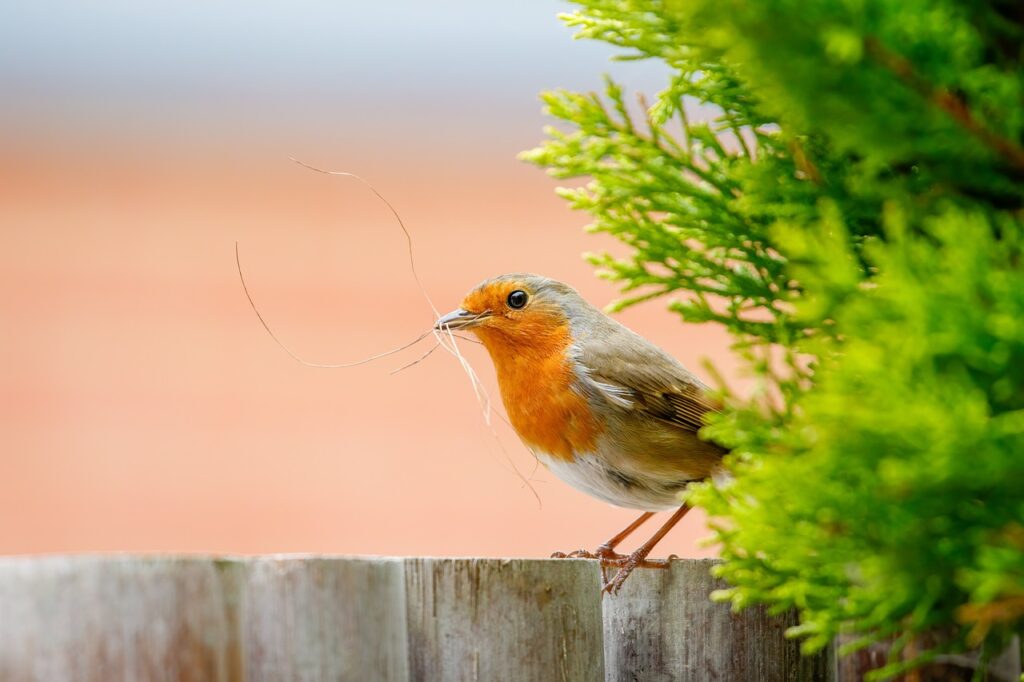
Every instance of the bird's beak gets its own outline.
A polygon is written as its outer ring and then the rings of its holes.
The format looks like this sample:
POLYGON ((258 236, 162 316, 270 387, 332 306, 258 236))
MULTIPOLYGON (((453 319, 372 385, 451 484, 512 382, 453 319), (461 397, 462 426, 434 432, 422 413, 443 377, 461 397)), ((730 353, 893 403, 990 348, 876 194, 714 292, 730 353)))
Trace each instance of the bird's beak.
POLYGON ((489 315, 486 311, 482 313, 475 313, 459 308, 445 315, 438 319, 434 326, 435 330, 445 331, 450 330, 470 329, 479 325, 489 315))

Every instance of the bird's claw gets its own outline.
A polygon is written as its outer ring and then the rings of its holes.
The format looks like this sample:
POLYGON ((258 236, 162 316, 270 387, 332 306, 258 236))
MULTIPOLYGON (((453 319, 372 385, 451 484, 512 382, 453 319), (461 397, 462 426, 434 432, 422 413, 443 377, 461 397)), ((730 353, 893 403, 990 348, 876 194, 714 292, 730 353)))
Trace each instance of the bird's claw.
POLYGON ((639 556, 635 553, 629 557, 619 565, 619 569, 613 577, 602 586, 602 593, 614 595, 618 593, 627 578, 636 568, 644 563, 644 556, 639 556))
POLYGON ((584 549, 576 549, 578 550, 571 551, 567 553, 566 552, 556 551, 551 554, 549 558, 558 559, 577 558, 594 559, 599 557, 594 553, 584 549))
POLYGON ((593 551, 583 549, 579 549, 566 553, 557 551, 552 554, 550 558, 580 558, 600 560, 603 565, 614 566, 620 562, 628 559, 628 556, 619 554, 606 545, 601 545, 593 551))
POLYGON ((606 565, 613 566, 618 566, 619 569, 613 577, 602 586, 602 592, 613 595, 617 594, 628 577, 637 568, 647 568, 668 569, 673 561, 680 558, 674 554, 663 560, 652 560, 646 558, 647 553, 642 550, 638 551, 620 561, 610 562, 606 565))
POLYGON ((568 557, 573 558, 578 558, 595 559, 600 557, 596 553, 583 549, 579 549, 569 552, 568 557))
POLYGON ((624 568, 628 566, 632 566, 631 570, 638 567, 657 569, 665 569, 669 567, 672 561, 678 559, 678 556, 673 555, 666 559, 639 559, 634 564, 632 556, 622 556, 612 559, 602 560, 602 566, 611 567, 624 568))
POLYGON ((602 545, 593 551, 582 549, 575 550, 567 553, 558 551, 551 554, 551 558, 581 558, 598 560, 602 568, 602 592, 614 595, 620 590, 627 577, 637 568, 665 569, 670 567, 672 561, 680 558, 674 554, 665 559, 647 559, 648 550, 641 549, 630 555, 619 554, 606 545, 602 545), (619 568, 611 580, 604 582, 604 568, 619 568))

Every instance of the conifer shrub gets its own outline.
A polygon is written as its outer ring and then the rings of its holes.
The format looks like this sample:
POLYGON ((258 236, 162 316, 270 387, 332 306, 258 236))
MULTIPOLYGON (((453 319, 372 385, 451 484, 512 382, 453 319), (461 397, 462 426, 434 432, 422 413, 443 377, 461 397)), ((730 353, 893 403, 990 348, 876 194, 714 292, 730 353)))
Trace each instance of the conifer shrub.
POLYGON ((589 256, 603 275, 621 284, 623 295, 613 310, 661 296, 687 322, 725 325, 760 389, 742 397, 721 386, 725 407, 701 433, 729 447, 730 485, 695 485, 687 499, 709 511, 724 562, 716 570, 731 586, 717 596, 741 607, 760 602, 800 612, 800 625, 791 631, 812 652, 844 634, 848 649, 888 640, 894 642, 892 662, 876 676, 891 675, 945 653, 981 649, 983 661, 1024 627, 1024 6, 1015 0, 966 3, 945 0, 577 0, 578 9, 562 18, 580 36, 621 47, 620 59, 659 59, 671 69, 666 89, 637 105, 610 79, 602 94, 555 91, 541 96, 557 122, 541 146, 522 155, 559 178, 584 180, 558 192, 593 219, 591 230, 612 234, 629 247, 626 257, 589 256))

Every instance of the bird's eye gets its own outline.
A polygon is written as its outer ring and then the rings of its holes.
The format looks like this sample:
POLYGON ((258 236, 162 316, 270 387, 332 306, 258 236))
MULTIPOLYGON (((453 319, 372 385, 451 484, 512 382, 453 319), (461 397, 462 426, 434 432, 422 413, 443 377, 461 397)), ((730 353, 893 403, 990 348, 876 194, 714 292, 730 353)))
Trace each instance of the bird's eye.
POLYGON ((526 305, 528 297, 526 292, 522 290, 515 290, 508 295, 507 299, 507 303, 510 308, 517 309, 521 309, 526 305))

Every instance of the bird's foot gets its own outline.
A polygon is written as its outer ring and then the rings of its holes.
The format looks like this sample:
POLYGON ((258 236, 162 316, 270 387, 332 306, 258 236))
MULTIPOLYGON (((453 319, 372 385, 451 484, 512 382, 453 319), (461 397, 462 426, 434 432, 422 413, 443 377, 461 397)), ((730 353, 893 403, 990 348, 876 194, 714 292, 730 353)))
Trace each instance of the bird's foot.
POLYGON ((604 544, 592 551, 581 549, 575 550, 569 553, 555 552, 551 555, 551 558, 583 558, 600 560, 603 565, 613 566, 618 564, 615 562, 625 561, 629 556, 616 553, 610 546, 604 544))
POLYGON ((673 554, 665 559, 650 559, 646 558, 646 553, 641 554, 639 551, 631 555, 618 555, 614 557, 602 560, 602 564, 607 567, 614 567, 623 568, 627 566, 647 568, 653 568, 664 569, 669 567, 671 562, 680 558, 678 555, 673 554))
POLYGON ((602 592, 614 595, 618 593, 625 581, 634 570, 640 567, 665 569, 669 567, 672 561, 680 558, 674 554, 663 560, 648 560, 647 556, 651 550, 642 546, 637 551, 621 560, 607 563, 602 562, 603 565, 619 567, 619 569, 613 577, 603 585, 602 592))

